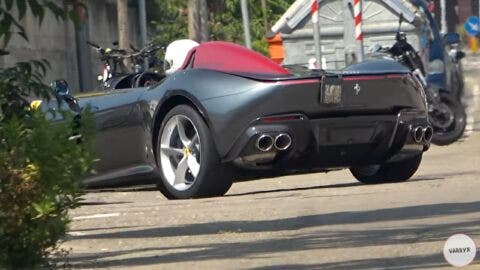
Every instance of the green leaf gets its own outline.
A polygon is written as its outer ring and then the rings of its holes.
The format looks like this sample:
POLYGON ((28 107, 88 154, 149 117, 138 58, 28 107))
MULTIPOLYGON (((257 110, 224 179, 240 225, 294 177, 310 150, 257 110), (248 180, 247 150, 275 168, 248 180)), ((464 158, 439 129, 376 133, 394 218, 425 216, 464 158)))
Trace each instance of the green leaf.
POLYGON ((7 9, 7 10, 11 10, 13 5, 14 0, 5 0, 5 5, 7 9))
POLYGON ((5 48, 8 44, 12 36, 12 32, 11 31, 7 31, 9 32, 4 33, 3 40, 3 45, 5 48))
POLYGON ((23 19, 26 13, 27 5, 26 0, 16 0, 17 7, 18 11, 18 16, 19 20, 23 19))
POLYGON ((71 11, 68 11, 67 15, 72 22, 73 22, 76 27, 78 27, 80 25, 80 21, 79 17, 78 17, 76 12, 73 10, 69 10, 71 11))
POLYGON ((57 20, 61 19, 65 19, 66 17, 66 12, 59 6, 53 2, 51 1, 46 1, 44 5, 54 14, 57 20))
POLYGON ((10 14, 5 12, 4 17, 10 20, 11 22, 12 23, 20 30, 18 31, 25 32, 24 27, 10 14))
POLYGON ((0 21, 0 37, 10 31, 10 28, 12 24, 11 18, 3 16, 5 17, 0 21))
POLYGON ((28 37, 25 32, 21 31, 17 33, 28 42, 29 41, 28 37))
POLYGON ((43 21, 45 13, 44 8, 43 6, 39 4, 37 0, 28 0, 28 3, 32 12, 33 15, 39 19, 40 25, 43 21))

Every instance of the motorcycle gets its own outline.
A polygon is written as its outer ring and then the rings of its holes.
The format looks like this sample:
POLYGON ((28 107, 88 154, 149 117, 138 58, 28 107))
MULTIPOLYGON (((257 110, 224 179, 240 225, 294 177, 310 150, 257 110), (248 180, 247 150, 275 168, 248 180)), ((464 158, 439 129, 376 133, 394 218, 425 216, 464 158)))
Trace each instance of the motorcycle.
POLYGON ((149 86, 158 82, 165 77, 157 71, 150 71, 149 68, 160 66, 159 61, 156 57, 156 52, 162 48, 159 46, 152 43, 140 50, 130 47, 133 51, 131 54, 124 50, 104 48, 92 42, 86 42, 91 46, 100 54, 100 59, 103 63, 103 70, 102 75, 98 76, 98 79, 102 81, 101 89, 105 90, 122 89, 149 86), (124 64, 127 62, 133 63, 130 69, 124 64))
POLYGON ((163 69, 161 73, 157 68, 163 68, 163 61, 159 59, 156 55, 159 50, 163 50, 163 47, 152 43, 139 50, 131 46, 133 53, 125 56, 130 59, 134 73, 132 87, 147 87, 157 83, 165 77, 163 74, 163 69))
POLYGON ((124 50, 108 48, 104 48, 95 43, 90 41, 85 42, 97 51, 96 52, 100 54, 100 59, 103 63, 102 74, 98 76, 98 80, 105 84, 105 82, 112 78, 122 73, 117 70, 121 69, 125 71, 125 68, 122 61, 127 52, 124 50))
POLYGON ((386 55, 392 58, 408 68, 417 78, 425 90, 428 106, 429 120, 434 130, 432 142, 437 145, 447 145, 453 143, 463 136, 466 124, 466 116, 465 109, 458 99, 452 94, 443 89, 439 89, 427 84, 425 68, 420 57, 411 44, 409 44, 405 33, 400 31, 402 19, 400 17, 400 25, 396 34, 395 43, 391 48, 386 47, 376 46, 372 50, 374 54, 386 55))

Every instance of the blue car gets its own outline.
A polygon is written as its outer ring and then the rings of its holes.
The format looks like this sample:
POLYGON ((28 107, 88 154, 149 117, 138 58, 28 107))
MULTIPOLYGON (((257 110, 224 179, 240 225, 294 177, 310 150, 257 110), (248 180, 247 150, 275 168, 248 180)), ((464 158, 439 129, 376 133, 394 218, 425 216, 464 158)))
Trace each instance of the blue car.
POLYGON ((432 36, 428 43, 429 51, 429 62, 426 66, 428 67, 427 81, 428 85, 439 89, 445 91, 449 92, 458 98, 462 96, 464 88, 464 78, 461 60, 465 55, 458 47, 460 40, 458 33, 448 33, 444 35, 441 34, 434 18, 428 8, 428 3, 424 0, 410 0, 412 4, 421 9, 425 13, 430 24, 431 32, 432 36))

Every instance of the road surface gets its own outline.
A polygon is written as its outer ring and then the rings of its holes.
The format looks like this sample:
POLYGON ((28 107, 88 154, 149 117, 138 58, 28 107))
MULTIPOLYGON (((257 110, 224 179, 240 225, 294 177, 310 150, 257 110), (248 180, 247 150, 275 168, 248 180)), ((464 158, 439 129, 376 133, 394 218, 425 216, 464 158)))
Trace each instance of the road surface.
MULTIPOLYGON (((467 90, 464 101, 468 106, 468 123, 466 135, 460 142, 444 147, 433 146, 425 155, 421 167, 412 180, 404 183, 376 185, 361 185, 346 170, 324 174, 313 174, 260 180, 235 184, 225 197, 199 200, 167 201, 159 192, 149 188, 88 193, 82 206, 71 213, 73 220, 67 240, 62 246, 71 249, 69 264, 75 268, 164 269, 412 269, 437 269, 450 267, 442 255, 443 246, 449 236, 459 233, 468 234, 480 247, 480 82, 477 75, 480 68, 480 58, 471 58, 466 60, 467 90)), ((480 253, 469 268, 480 269, 480 253)))

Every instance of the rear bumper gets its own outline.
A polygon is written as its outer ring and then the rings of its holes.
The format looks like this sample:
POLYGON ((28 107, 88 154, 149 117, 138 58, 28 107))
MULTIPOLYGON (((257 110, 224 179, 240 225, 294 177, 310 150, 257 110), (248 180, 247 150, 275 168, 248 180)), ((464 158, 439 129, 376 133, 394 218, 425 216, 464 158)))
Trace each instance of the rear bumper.
POLYGON ((413 132, 416 127, 426 128, 429 126, 427 116, 423 111, 405 110, 395 115, 370 115, 309 119, 303 115, 291 115, 291 117, 279 117, 273 121, 266 122, 262 119, 255 120, 236 142, 224 161, 233 163, 244 168, 255 169, 299 170, 313 170, 383 163, 390 160, 398 160, 422 153, 429 148, 430 141, 424 138, 419 141, 414 139, 413 132), (274 139, 279 133, 288 134, 292 139, 291 146, 285 150, 280 150, 273 147, 267 151, 260 151, 257 146, 259 137, 263 135, 269 135, 274 139))

